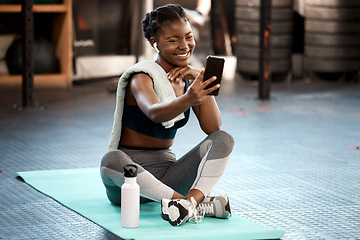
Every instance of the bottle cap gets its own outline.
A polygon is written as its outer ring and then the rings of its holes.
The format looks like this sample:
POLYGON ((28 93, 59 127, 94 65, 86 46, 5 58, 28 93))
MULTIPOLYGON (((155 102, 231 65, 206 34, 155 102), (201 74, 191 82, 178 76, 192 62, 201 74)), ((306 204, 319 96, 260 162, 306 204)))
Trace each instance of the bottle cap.
POLYGON ((127 177, 137 177, 137 166, 133 164, 127 164, 129 165, 125 165, 124 168, 124 176, 127 177))

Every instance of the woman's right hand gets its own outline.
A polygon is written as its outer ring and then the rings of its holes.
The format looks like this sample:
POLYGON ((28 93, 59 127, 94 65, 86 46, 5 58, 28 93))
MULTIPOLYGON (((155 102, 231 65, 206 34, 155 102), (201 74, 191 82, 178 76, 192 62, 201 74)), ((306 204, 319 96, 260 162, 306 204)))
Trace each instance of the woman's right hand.
POLYGON ((197 106, 199 105, 207 99, 212 96, 208 94, 221 87, 220 86, 220 84, 217 84, 211 88, 205 89, 209 84, 216 80, 216 77, 214 76, 204 81, 204 73, 205 69, 203 68, 200 72, 199 74, 188 89, 186 93, 187 96, 192 106, 197 106))

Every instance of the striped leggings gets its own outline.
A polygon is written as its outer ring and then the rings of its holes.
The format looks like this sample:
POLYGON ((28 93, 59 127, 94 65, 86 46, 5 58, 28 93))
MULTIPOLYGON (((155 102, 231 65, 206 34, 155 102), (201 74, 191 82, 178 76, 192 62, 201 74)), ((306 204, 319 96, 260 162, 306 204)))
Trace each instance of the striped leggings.
POLYGON ((234 141, 231 135, 226 132, 219 130, 207 136, 204 140, 177 161, 175 155, 170 149, 162 149, 158 150, 148 149, 132 149, 121 147, 116 150, 112 150, 106 153, 103 158, 101 164, 101 177, 105 187, 108 198, 113 204, 120 205, 121 201, 121 187, 124 182, 124 166, 128 164, 134 164, 138 166, 137 182, 140 187, 140 193, 142 197, 142 203, 150 200, 159 201, 163 198, 171 199, 175 191, 185 196, 192 189, 196 189, 202 192, 206 196, 223 174, 234 145, 234 141))

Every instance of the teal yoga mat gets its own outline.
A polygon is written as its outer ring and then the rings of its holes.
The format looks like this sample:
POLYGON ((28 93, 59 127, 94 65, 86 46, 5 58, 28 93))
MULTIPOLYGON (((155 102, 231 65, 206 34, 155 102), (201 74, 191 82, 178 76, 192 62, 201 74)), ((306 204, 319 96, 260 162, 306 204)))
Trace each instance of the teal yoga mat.
POLYGON ((121 228, 121 208, 110 203, 107 199, 104 186, 101 181, 99 169, 90 168, 92 169, 78 169, 58 170, 19 172, 18 173, 27 183, 36 189, 106 229, 123 238, 142 239, 146 240, 173 239, 224 239, 228 240, 233 239, 278 239, 282 237, 284 233, 282 230, 274 229, 270 229, 246 219, 236 214, 229 219, 221 219, 206 217, 200 224, 186 223, 177 227, 172 226, 161 218, 160 204, 153 202, 141 205, 140 222, 140 227, 132 229, 121 228))

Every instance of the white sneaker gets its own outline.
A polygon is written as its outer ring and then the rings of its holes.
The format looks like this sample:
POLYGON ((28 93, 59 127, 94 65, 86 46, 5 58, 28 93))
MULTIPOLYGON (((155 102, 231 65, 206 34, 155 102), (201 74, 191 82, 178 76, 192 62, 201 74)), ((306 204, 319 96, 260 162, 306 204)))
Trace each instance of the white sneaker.
POLYGON ((220 218, 227 218, 231 217, 231 211, 228 196, 224 194, 223 195, 213 196, 209 196, 205 197, 203 201, 197 207, 199 212, 203 212, 204 217, 205 216, 210 216, 220 218))
POLYGON ((162 199, 161 202, 162 214, 162 218, 167 221, 173 226, 178 226, 188 221, 197 223, 197 224, 201 222, 204 216, 202 213, 202 215, 198 212, 196 200, 195 200, 192 196, 191 201, 189 201, 185 199, 173 199, 175 200, 167 199, 162 199))

